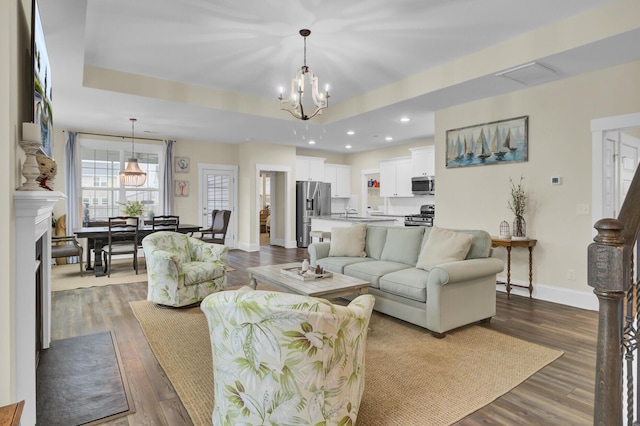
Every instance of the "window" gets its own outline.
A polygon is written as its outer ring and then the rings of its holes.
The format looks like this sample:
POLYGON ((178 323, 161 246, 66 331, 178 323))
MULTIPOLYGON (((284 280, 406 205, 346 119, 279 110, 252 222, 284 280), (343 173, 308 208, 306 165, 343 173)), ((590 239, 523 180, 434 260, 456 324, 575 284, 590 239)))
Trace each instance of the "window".
POLYGON ((124 187, 120 185, 119 172, 124 169, 131 155, 130 145, 115 142, 81 139, 79 146, 81 165, 81 194, 83 205, 83 222, 106 220, 110 217, 122 215, 122 204, 127 201, 141 201, 145 206, 145 216, 152 214, 161 214, 161 175, 162 147, 158 145, 142 144, 136 143, 135 148, 139 166, 147 175, 147 179, 144 185, 140 187, 124 187))

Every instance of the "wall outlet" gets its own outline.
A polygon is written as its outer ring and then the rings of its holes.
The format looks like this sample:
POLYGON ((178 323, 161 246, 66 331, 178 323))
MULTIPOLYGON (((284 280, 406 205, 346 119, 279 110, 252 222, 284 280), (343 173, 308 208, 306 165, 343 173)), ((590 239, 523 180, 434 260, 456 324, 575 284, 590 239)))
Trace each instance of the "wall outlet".
POLYGON ((551 177, 551 184, 554 185, 561 185, 562 183, 562 177, 558 176, 555 176, 551 177))
POLYGON ((567 279, 570 280, 575 280, 575 270, 573 269, 568 269, 567 272, 567 279))

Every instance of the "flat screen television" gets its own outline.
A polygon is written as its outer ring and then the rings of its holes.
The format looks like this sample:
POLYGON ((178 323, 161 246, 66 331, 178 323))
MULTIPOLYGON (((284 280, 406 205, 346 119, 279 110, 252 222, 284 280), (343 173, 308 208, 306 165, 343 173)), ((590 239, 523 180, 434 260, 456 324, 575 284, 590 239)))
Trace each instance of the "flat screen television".
POLYGON ((40 124, 43 147, 42 151, 51 158, 52 154, 53 124, 51 69, 45 41, 45 38, 40 17, 37 1, 32 0, 32 41, 34 109, 33 114, 33 123, 40 124))

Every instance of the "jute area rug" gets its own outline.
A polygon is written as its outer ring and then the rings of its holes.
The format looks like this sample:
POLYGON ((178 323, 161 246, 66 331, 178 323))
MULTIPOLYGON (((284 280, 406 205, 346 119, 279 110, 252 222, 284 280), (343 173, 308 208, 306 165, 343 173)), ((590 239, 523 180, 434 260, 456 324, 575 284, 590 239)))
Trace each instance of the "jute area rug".
MULTIPOLYGON (((92 270, 84 272, 84 276, 80 277, 80 270, 78 264, 68 264, 52 266, 52 291, 61 291, 81 288, 85 288, 115 284, 127 284, 147 281, 147 273, 144 256, 138 255, 138 274, 136 275, 133 265, 133 261, 131 257, 125 258, 114 259, 111 277, 103 276, 97 278, 92 270)), ((227 266, 227 271, 233 271, 233 268, 227 266)))
MULTIPOLYGON (((470 326, 448 333, 444 339, 435 339, 424 330, 374 311, 370 324, 371 328, 367 340, 365 390, 357 421, 358 425, 446 425, 456 422, 506 393, 548 364, 561 356, 562 352, 537 345, 478 326, 470 326)), ((179 310, 160 308, 148 301, 135 301, 130 304, 155 355, 167 374, 195 425, 210 425, 213 406, 213 379, 210 343, 206 318, 198 307, 179 310)))

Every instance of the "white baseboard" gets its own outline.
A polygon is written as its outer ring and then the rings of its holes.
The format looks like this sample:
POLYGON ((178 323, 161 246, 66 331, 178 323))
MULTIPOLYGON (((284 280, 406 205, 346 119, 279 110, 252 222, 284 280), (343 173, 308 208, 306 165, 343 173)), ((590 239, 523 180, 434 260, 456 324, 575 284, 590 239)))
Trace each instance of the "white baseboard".
POLYGON ((290 240, 285 246, 285 248, 297 248, 297 241, 295 240, 290 240))
MULTIPOLYGON (((599 306, 598 299, 592 291, 582 291, 557 287, 543 284, 534 283, 533 286, 532 298, 588 310, 599 311, 599 306)), ((528 297, 529 293, 528 288, 512 287, 511 294, 528 297)), ((528 286, 528 281, 512 280, 513 284, 528 286)), ((497 290, 506 293, 506 285, 497 285, 497 290)), ((498 281, 505 281, 506 277, 498 277, 498 281)))
POLYGON ((259 251, 261 245, 257 244, 252 244, 240 241, 239 241, 236 248, 247 252, 252 252, 259 251))

